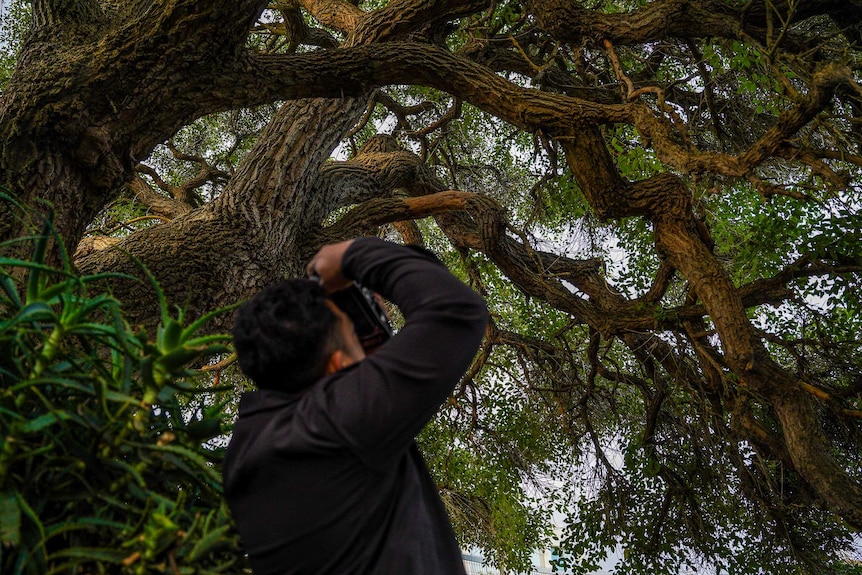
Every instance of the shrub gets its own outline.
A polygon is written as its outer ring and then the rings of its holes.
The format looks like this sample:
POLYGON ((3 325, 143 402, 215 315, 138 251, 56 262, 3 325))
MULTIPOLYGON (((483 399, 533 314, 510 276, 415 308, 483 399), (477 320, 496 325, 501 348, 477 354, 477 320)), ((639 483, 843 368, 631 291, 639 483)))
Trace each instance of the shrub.
POLYGON ((201 335, 201 330, 214 313, 188 323, 181 312, 172 314, 159 291, 163 317, 155 335, 129 328, 119 302, 99 288, 106 276, 76 276, 49 220, 38 235, 18 241, 30 243, 32 258, 0 257, 0 475, 0 571, 9 574, 92 573, 240 573, 246 568, 221 492, 221 448, 210 441, 219 434, 223 407, 216 402, 216 393, 227 389, 208 386, 187 365, 226 351, 226 335, 201 335), (52 267, 44 264, 48 250, 61 253, 62 265, 52 267))

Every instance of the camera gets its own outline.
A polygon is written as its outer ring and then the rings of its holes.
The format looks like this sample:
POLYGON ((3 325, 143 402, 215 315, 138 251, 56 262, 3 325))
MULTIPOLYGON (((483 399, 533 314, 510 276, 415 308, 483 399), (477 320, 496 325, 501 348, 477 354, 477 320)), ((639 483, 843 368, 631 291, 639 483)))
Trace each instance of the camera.
POLYGON ((393 334, 386 312, 371 290, 354 281, 348 288, 332 293, 328 297, 334 304, 350 318, 353 323, 358 338, 366 354, 370 354, 388 340, 393 334))

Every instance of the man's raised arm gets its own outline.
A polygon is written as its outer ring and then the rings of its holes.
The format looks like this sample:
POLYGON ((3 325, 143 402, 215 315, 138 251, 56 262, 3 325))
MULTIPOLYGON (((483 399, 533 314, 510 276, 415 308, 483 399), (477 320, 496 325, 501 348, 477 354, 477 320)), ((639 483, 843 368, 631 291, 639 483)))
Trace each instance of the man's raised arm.
POLYGON ((450 273, 434 256, 422 249, 402 246, 374 238, 360 238, 349 243, 326 246, 309 265, 309 270, 317 274, 327 289, 339 289, 352 279, 377 292, 397 305, 405 317, 405 324, 395 336, 365 360, 331 376, 315 389, 315 401, 324 402, 332 424, 357 453, 370 463, 382 463, 407 449, 415 436, 431 418, 469 367, 481 342, 488 320, 487 308, 482 298, 450 273))

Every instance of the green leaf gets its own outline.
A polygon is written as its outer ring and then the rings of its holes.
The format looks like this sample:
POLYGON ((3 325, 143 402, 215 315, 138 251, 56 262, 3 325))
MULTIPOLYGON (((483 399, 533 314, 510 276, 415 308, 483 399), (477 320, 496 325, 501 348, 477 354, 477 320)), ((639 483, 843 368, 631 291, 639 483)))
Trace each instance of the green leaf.
POLYGON ((19 544, 20 538, 21 516, 21 510, 18 504, 18 500, 14 494, 5 491, 0 493, 0 544, 14 546, 19 544))
POLYGON ((159 342, 161 349, 165 352, 171 351, 181 344, 182 340, 183 329, 181 324, 173 318, 169 318, 164 325, 159 327, 158 332, 159 342))
POLYGON ((203 442, 215 437, 221 433, 221 426, 222 418, 218 417, 211 417, 200 420, 194 420, 189 422, 185 428, 185 430, 192 439, 203 442))
POLYGON ((133 466, 126 462, 121 460, 108 460, 104 463, 109 466, 117 468, 123 471, 124 474, 128 474, 135 482, 139 486, 146 489, 146 481, 139 471, 133 466))
MULTIPOLYGON (((222 478, 220 472, 209 462, 198 453, 182 446, 176 445, 150 445, 138 444, 139 447, 150 450, 173 454, 195 465, 196 471, 201 472, 210 480, 211 484, 220 486, 222 478)), ((189 474, 194 474, 194 470, 188 468, 189 474)))
POLYGON ((122 563, 130 554, 128 551, 106 548, 84 547, 73 547, 68 549, 64 549, 51 554, 50 559, 55 560, 65 558, 76 558, 85 559, 89 562, 94 561, 116 564, 122 563))
POLYGON ((69 414, 62 411, 52 411, 30 421, 21 427, 21 431, 24 433, 34 433, 42 430, 59 421, 70 418, 69 414))
POLYGON ((201 356, 206 348, 201 347, 197 348, 191 348, 183 347, 174 350, 157 359, 156 364, 161 365, 167 372, 172 372, 181 368, 193 360, 201 356))
POLYGON ((46 539, 44 526, 39 516, 32 508, 26 500, 20 493, 16 493, 15 496, 19 506, 23 513, 32 523, 39 534, 39 540, 37 546, 42 547, 44 544, 46 539))
POLYGON ((225 534, 231 530, 231 525, 225 525, 210 531, 198 540, 195 545, 186 557, 186 561, 191 562, 199 561, 207 555, 223 547, 228 543, 225 540, 225 534))
POLYGON ((45 321, 51 321, 55 319, 56 315, 49 305, 41 301, 36 301, 27 305, 13 318, 16 323, 22 322, 45 321))
MULTIPOLYGON (((50 218, 46 218, 43 223, 42 229, 37 239, 33 255, 33 262, 40 263, 44 262, 46 251, 51 234, 52 228, 50 218)), ((36 268, 31 270, 28 280, 27 295, 27 300, 31 302, 40 298, 40 293, 42 286, 42 270, 36 268)))
POLYGON ((141 400, 139 397, 136 397, 129 394, 113 390, 107 390, 104 394, 105 400, 118 403, 133 405, 139 405, 141 400))
POLYGON ((180 340, 185 341, 187 340, 202 327, 212 319, 217 316, 234 310, 240 306, 243 302, 238 302, 238 303, 215 310, 205 314, 193 322, 183 330, 180 340))
POLYGON ((18 293, 16 284, 12 278, 4 273, 0 274, 0 289, 2 289, 9 301, 17 308, 21 306, 21 301, 18 293))

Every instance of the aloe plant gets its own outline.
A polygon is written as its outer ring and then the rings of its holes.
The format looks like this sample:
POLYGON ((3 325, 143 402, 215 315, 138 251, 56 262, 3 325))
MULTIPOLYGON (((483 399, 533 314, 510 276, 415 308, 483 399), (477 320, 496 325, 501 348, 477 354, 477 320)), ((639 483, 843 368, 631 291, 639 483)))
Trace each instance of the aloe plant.
POLYGON ((220 450, 208 441, 219 434, 225 400, 218 399, 233 388, 203 386, 200 374, 186 366, 226 352, 227 335, 202 335, 206 323, 223 309, 190 322, 181 311, 172 312, 155 282, 162 304, 162 320, 155 334, 133 330, 124 318, 120 302, 98 288, 104 276, 79 276, 75 272, 49 219, 37 234, 17 241, 33 241, 32 259, 0 258, 0 571, 10 574, 93 573, 239 573, 246 566, 221 493, 220 450), (43 263, 50 246, 59 246, 63 265, 52 267, 43 263))

